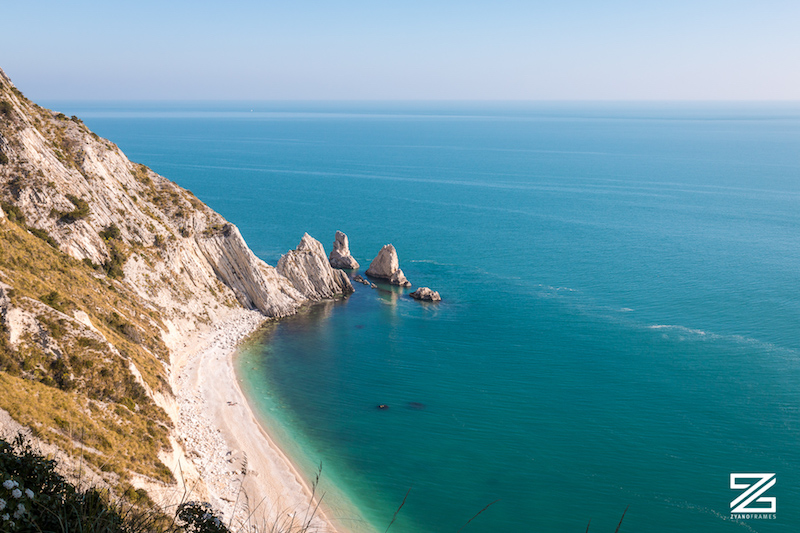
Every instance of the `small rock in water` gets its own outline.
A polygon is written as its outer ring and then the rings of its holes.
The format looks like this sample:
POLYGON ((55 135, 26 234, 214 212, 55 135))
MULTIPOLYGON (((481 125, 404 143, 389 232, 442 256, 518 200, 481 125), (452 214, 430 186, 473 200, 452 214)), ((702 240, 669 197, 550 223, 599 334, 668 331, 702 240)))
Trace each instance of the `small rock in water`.
POLYGON ((370 283, 370 287, 373 289, 377 289, 377 285, 374 283, 370 283))
POLYGON ((376 407, 381 410, 385 410, 389 408, 388 405, 384 404, 380 404, 376 407))
POLYGON ((441 297, 438 292, 431 289, 427 287, 421 287, 408 295, 413 298, 418 300, 431 301, 441 301, 441 297))

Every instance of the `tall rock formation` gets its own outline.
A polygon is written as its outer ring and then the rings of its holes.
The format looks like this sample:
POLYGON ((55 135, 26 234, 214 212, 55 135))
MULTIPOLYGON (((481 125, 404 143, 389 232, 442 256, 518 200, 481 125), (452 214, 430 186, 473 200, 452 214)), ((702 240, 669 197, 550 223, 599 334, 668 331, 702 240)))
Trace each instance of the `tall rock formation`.
POLYGON ((289 280, 292 284, 305 298, 316 301, 335 297, 354 292, 351 282, 345 273, 341 270, 332 268, 327 258, 322 244, 306 233, 296 249, 288 252, 281 257, 277 265, 277 272, 289 280))
POLYGON ((333 268, 348 269, 359 269, 359 263, 350 255, 349 244, 347 235, 340 231, 336 231, 333 247, 329 257, 329 262, 333 268))
MULTIPOLYGON (((286 316, 294 313, 296 309, 307 297, 295 289, 293 282, 280 275, 278 271, 254 255, 245 242, 236 226, 229 224, 221 232, 197 239, 197 245, 217 276, 232 289, 238 300, 244 307, 257 309, 268 316, 277 317, 286 316)), ((323 287, 320 281, 315 279, 321 290, 334 290, 335 286, 323 287)), ((298 283, 311 280, 298 279, 298 283)))
POLYGON ((411 286, 411 284, 406 278, 399 266, 399 261, 397 253, 392 244, 386 244, 380 251, 377 257, 371 263, 366 272, 367 275, 378 278, 385 279, 391 284, 401 286, 411 286))

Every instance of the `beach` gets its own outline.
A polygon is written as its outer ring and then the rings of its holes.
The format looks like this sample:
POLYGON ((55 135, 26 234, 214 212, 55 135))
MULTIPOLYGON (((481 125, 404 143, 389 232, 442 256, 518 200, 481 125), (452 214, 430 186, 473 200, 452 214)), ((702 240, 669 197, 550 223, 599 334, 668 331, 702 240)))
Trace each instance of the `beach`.
POLYGON ((326 519, 322 506, 314 512, 317 501, 312 501, 312 488, 302 478, 297 469, 278 447, 257 420, 241 390, 234 371, 233 361, 238 345, 268 319, 256 311, 232 310, 224 320, 190 338, 173 355, 173 387, 177 402, 177 433, 191 465, 169 465, 175 472, 196 471, 205 486, 194 485, 187 474, 187 501, 206 498, 222 513, 226 522, 232 519, 234 526, 256 525, 260 530, 267 530, 277 524, 280 530, 296 531, 308 524, 307 532, 334 533, 338 530, 326 519))

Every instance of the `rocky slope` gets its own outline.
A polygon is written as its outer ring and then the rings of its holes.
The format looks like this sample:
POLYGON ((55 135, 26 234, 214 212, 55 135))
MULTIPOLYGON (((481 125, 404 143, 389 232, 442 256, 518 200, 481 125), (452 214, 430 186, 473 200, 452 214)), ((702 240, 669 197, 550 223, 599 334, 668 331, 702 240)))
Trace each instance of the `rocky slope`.
POLYGON ((68 450, 82 449, 93 464, 106 470, 110 482, 126 481, 131 472, 168 483, 176 477, 159 459, 180 452, 174 429, 176 407, 172 392, 172 354, 189 336, 240 308, 260 310, 266 317, 288 316, 307 303, 353 291, 344 273, 330 269, 322 245, 306 235, 282 273, 253 255, 237 228, 185 190, 142 165, 130 162, 117 146, 89 131, 80 119, 44 109, 26 99, 0 69, 0 315, 0 385, 14 390, 14 394, 0 394, 0 407, 42 439, 68 450))

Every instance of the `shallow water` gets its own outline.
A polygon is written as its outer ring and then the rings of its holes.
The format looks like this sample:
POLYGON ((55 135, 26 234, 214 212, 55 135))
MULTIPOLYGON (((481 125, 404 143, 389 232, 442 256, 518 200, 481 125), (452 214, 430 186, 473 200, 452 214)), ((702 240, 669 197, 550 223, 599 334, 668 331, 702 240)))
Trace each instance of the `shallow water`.
POLYGON ((321 460, 332 502, 349 500, 382 532, 410 489, 391 532, 456 531, 487 504, 498 500, 463 531, 585 531, 613 531, 625 507, 630 506, 621 531, 680 532, 795 531, 800 524, 798 407, 800 403, 800 109, 797 105, 603 104, 105 104, 51 103, 60 111, 81 116, 94 131, 117 142, 129 157, 180 183, 236 224, 257 254, 272 265, 308 231, 329 249, 336 229, 346 232, 363 270, 384 243, 393 242, 408 279, 441 292, 441 304, 416 303, 397 288, 356 286, 357 292, 345 301, 319 306, 264 330, 261 342, 247 348, 238 362, 251 399, 276 426, 273 433, 310 475, 321 460), (775 472, 778 511, 774 520, 729 521, 730 502, 740 493, 728 487, 731 472, 775 472))

